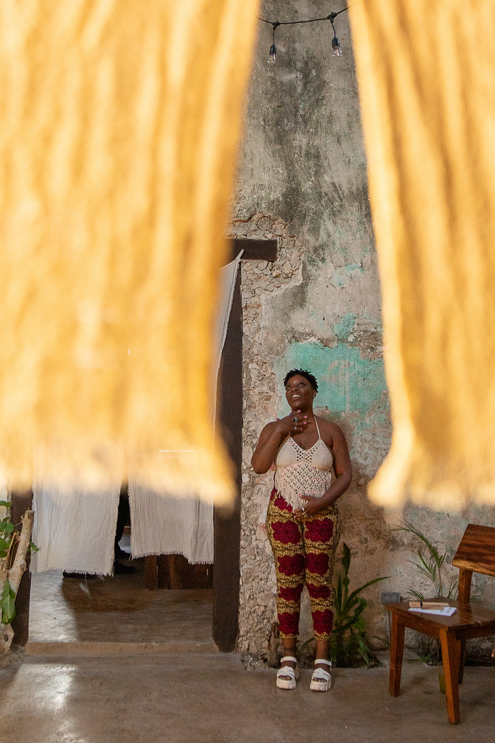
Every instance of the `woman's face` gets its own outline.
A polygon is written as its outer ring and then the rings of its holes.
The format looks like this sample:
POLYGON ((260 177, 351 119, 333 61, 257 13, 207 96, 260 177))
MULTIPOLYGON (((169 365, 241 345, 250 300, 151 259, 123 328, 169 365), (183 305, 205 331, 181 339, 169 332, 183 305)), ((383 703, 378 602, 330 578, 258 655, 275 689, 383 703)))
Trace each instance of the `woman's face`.
POLYGON ((289 379, 286 385, 286 399, 292 410, 298 410, 311 409, 314 397, 316 396, 316 392, 306 378, 300 375, 295 375, 289 379))

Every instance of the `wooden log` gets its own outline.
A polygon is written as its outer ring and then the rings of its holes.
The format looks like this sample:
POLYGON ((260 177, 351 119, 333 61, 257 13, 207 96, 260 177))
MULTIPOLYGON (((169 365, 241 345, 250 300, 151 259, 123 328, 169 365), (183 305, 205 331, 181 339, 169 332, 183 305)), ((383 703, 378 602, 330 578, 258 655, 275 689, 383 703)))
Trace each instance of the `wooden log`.
MULTIPOLYGON (((3 561, 2 568, 0 575, 0 592, 4 589, 5 582, 8 578, 11 590, 17 595, 21 581, 23 575, 27 569, 27 559, 31 538, 34 519, 34 511, 28 509, 22 518, 22 526, 15 557, 12 567, 7 571, 5 561, 3 561)), ((0 655, 5 654, 9 649, 12 643, 14 636, 14 630, 10 624, 6 625, 0 623, 0 655)))
POLYGON ((27 557, 32 534, 34 519, 34 510, 27 510, 22 519, 22 527, 16 554, 13 565, 9 571, 9 580, 12 590, 17 594, 22 577, 27 568, 27 557))
MULTIPOLYGON (((12 627, 15 636, 13 642, 13 646, 19 647, 23 647, 28 643, 29 633, 30 597, 31 589, 31 574, 29 570, 25 570, 16 597, 16 616, 12 623, 12 627)), ((32 508, 33 496, 32 490, 24 491, 19 491, 13 490, 11 494, 11 504, 10 515, 12 523, 20 526, 24 513, 32 508)), ((26 563, 30 565, 30 554, 26 563)))

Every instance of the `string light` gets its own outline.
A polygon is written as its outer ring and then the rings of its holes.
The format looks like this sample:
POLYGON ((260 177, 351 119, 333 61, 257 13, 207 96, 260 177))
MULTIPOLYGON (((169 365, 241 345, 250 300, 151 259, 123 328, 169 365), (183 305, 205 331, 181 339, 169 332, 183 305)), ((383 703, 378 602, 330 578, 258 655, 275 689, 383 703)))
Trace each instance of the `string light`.
POLYGON ((277 49, 275 43, 275 32, 278 26, 285 25, 294 25, 302 23, 311 23, 323 21, 330 21, 334 34, 332 41, 332 57, 338 57, 342 56, 343 52, 341 48, 339 39, 337 38, 334 23, 335 18, 340 14, 348 10, 348 6, 339 11, 330 13, 329 15, 323 18, 319 18, 296 21, 278 22, 280 21, 270 21, 261 17, 259 20, 272 26, 273 33, 272 38, 272 44, 269 50, 268 64, 272 66, 276 64, 276 57, 277 49))
POLYGON ((338 57, 342 56, 343 52, 340 46, 340 44, 339 40, 335 35, 332 41, 332 50, 333 48, 332 56, 334 57, 338 57))
POLYGON ((334 19, 337 14, 333 13, 328 17, 331 23, 334 34, 332 41, 332 51, 333 49, 332 56, 334 57, 338 57, 342 56, 342 50, 340 46, 340 42, 336 35, 336 32, 334 24, 334 19))
POLYGON ((281 24, 277 21, 272 23, 273 31, 272 44, 269 51, 268 64, 271 65, 275 65, 276 61, 276 55, 275 34, 276 28, 281 24))

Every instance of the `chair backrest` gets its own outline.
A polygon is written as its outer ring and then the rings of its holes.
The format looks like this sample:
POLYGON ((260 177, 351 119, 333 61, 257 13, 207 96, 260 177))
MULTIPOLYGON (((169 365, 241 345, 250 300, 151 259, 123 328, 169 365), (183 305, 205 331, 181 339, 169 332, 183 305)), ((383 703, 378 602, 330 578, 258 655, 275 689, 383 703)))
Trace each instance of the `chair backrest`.
POLYGON ((473 524, 469 524, 466 529, 456 553, 453 559, 452 564, 460 569, 486 574, 495 577, 495 528, 477 525, 473 524))

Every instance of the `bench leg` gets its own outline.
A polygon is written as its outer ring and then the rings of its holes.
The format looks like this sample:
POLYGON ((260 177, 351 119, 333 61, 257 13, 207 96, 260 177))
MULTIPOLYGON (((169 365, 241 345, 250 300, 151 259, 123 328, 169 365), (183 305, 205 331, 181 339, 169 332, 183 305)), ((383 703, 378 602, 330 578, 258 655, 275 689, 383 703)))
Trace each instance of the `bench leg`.
POLYGON ((464 673, 465 660, 466 648, 466 640, 460 640, 459 666, 459 670, 458 683, 462 685, 464 673))
POLYGON ((460 644, 452 632, 442 631, 440 637, 445 678, 446 695, 448 718, 451 723, 456 724, 460 723, 459 702, 459 690, 458 686, 459 672, 459 664, 460 644))
POLYGON ((390 650, 390 664, 389 691, 392 696, 398 696, 400 692, 401 675, 404 646, 405 632, 405 627, 398 620, 398 615, 392 611, 391 647, 390 650))

